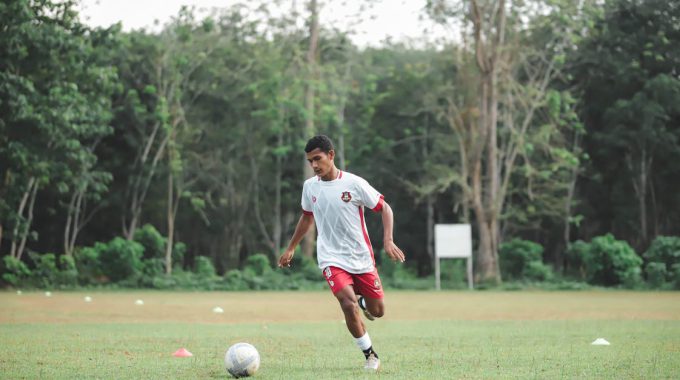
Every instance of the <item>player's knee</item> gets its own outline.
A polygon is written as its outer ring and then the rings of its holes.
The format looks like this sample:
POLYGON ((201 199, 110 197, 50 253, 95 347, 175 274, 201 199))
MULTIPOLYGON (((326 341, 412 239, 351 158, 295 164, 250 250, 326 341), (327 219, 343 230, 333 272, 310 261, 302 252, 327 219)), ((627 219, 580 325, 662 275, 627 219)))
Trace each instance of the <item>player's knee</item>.
POLYGON ((373 310, 369 309, 369 311, 371 314, 373 316, 377 318, 384 316, 384 306, 378 306, 371 309, 373 310))
POLYGON ((352 297, 345 297, 339 300, 340 304, 340 305, 343 311, 347 313, 354 313, 358 307, 358 304, 356 300, 351 298, 352 297))

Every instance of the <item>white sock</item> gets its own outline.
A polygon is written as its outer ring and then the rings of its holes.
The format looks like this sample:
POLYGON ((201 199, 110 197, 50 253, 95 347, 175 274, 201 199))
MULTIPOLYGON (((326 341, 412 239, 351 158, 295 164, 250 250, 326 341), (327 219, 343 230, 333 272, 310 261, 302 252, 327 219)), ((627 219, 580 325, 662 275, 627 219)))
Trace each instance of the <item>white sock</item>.
POLYGON ((372 346, 372 343, 369 335, 367 331, 363 336, 359 338, 355 338, 355 341, 361 350, 364 351, 368 349, 372 346))

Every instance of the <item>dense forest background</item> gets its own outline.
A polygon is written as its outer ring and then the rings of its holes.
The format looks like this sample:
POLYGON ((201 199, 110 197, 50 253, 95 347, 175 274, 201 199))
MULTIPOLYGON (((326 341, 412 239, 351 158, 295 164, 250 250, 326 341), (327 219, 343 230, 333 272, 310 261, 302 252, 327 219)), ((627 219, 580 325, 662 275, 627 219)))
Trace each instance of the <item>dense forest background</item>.
MULTIPOLYGON (((91 270, 90 283, 128 278, 129 273, 164 275, 208 265, 220 276, 245 267, 256 253, 272 262, 285 247, 299 217, 302 182, 311 175, 304 160, 304 143, 315 134, 328 134, 336 144, 336 166, 362 176, 383 193, 395 212, 395 242, 407 253, 406 272, 422 277, 433 273, 433 226, 437 223, 471 223, 474 229, 476 280, 496 283, 515 277, 551 278, 544 271, 595 277, 593 264, 600 245, 611 259, 602 271, 636 267, 638 274, 601 275, 595 284, 625 283, 628 275, 680 277, 680 242, 671 238, 680 228, 680 2, 629 0, 423 1, 424 16, 455 31, 448 39, 430 43, 387 43, 379 47, 359 47, 352 43, 352 31, 324 27, 318 16, 323 3, 309 0, 304 11, 273 17, 266 2, 224 8, 203 19, 187 7, 158 33, 88 27, 80 21, 75 1, 9 0, 0 3, 0 252, 5 283, 16 285, 20 277, 45 266, 77 270, 82 285, 85 271, 91 270), (130 272, 106 272, 123 260, 139 262, 130 272), (648 253, 654 244, 669 248, 657 261, 648 253), (87 265, 108 257, 97 270, 87 265), (125 244, 139 242, 144 250, 125 244)), ((367 220, 374 247, 382 247, 381 218, 368 212, 367 220)), ((302 245, 299 256, 313 257, 313 241, 302 245)))

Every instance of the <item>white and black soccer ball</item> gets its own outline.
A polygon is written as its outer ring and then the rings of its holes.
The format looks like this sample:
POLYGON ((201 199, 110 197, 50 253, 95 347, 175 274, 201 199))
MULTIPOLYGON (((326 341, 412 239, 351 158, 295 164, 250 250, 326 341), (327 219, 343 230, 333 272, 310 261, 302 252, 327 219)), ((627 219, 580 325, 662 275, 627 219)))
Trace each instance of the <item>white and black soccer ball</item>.
POLYGON ((227 350, 224 360, 226 369, 234 378, 253 376, 259 368, 260 364, 260 357, 259 353, 254 346, 248 343, 236 343, 227 350))

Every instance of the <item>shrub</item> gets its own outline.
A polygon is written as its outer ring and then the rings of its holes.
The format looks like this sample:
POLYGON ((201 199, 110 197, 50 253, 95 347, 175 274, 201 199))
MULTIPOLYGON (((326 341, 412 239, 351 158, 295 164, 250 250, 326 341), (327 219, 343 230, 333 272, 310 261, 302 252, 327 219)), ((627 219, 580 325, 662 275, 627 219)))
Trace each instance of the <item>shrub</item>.
POLYGON ((186 244, 181 242, 178 242, 173 245, 173 249, 171 254, 172 258, 173 268, 182 268, 184 263, 184 258, 186 254, 187 249, 186 244))
POLYGON ((205 256, 197 256, 195 259, 195 269, 194 273, 202 277, 212 278, 216 276, 216 271, 212 262, 210 258, 205 256))
POLYGON ((676 289, 680 290, 680 263, 677 263, 673 265, 672 264, 671 271, 673 274, 673 278, 672 276, 671 281, 673 284, 674 289, 676 289))
POLYGON ((74 259, 78 277, 78 282, 82 285, 89 285, 107 281, 103 278, 103 274, 99 260, 99 253, 94 247, 85 247, 77 250, 74 253, 74 259))
POLYGON ((165 258, 165 247, 167 239, 161 235, 153 225, 149 224, 146 224, 135 231, 133 239, 136 242, 140 243, 144 249, 144 259, 157 258, 165 258))
POLYGON ((161 277, 165 277, 165 262, 164 259, 158 258, 152 258, 148 259, 142 260, 142 275, 140 279, 140 285, 147 287, 150 287, 163 289, 168 287, 165 283, 165 278, 159 280, 157 279, 161 277))
POLYGON ((585 269, 587 281, 592 284, 608 286, 617 285, 623 285, 627 287, 633 287, 640 283, 641 278, 640 273, 640 267, 643 261, 625 241, 616 240, 612 234, 607 234, 595 238, 586 246, 582 246, 580 253, 585 269))
POLYGON ((441 287, 444 289, 463 289, 468 287, 467 280, 466 265, 466 261, 461 259, 456 259, 454 260, 449 259, 440 261, 440 273, 441 287))
POLYGON ((258 276, 262 276, 272 271, 271 265, 268 257, 264 254, 255 254, 248 257, 245 264, 244 271, 251 270, 254 274, 258 276))
POLYGON ((245 290, 249 288, 246 282, 243 277, 243 273, 238 269, 234 269, 227 272, 224 277, 224 282, 228 290, 245 290))
POLYGON ((96 243, 94 249, 98 251, 99 259, 103 273, 113 282, 120 282, 124 280, 128 280, 126 285, 134 285, 129 281, 133 282, 138 279, 142 272, 142 259, 144 248, 140 243, 133 241, 129 241, 120 237, 116 237, 108 243, 96 243))
POLYGON ((519 239, 514 239, 506 243, 501 244, 499 252, 499 256, 501 272, 505 279, 514 280, 525 280, 542 281, 551 280, 553 277, 552 269, 542 262, 543 247, 539 244, 530 241, 519 239))
POLYGON ((320 281, 323 277, 315 259, 311 257, 301 254, 298 250, 294 256, 291 264, 291 268, 283 268, 282 272, 288 275, 292 275, 299 274, 306 280, 313 281, 320 281))
POLYGON ((649 262, 645 267, 645 273, 648 283, 653 286, 661 286, 667 282, 674 282, 674 278, 678 275, 673 268, 675 264, 680 264, 680 237, 662 236, 658 236, 652 243, 648 249, 643 255, 644 259, 649 262), (658 277, 662 271, 664 275, 663 281, 658 277))
POLYGON ((31 270, 22 261, 10 256, 3 257, 3 261, 2 280, 9 284, 13 286, 19 286, 20 284, 31 276, 31 270))
POLYGON ((590 248, 590 244, 583 241, 579 240, 578 241, 571 243, 565 253, 565 265, 564 272, 566 276, 578 279, 579 280, 587 280, 585 265, 582 258, 586 256, 586 251, 590 248))
POLYGON ((551 267, 545 264, 540 261, 530 261, 523 272, 523 278, 530 280, 541 281, 552 281, 554 278, 554 273, 551 267))
POLYGON ((655 288, 659 288, 663 287, 666 283, 667 272, 666 268, 666 264, 661 262, 649 262, 645 267, 645 272, 647 276, 647 281, 649 285, 655 288))
POLYGON ((50 288, 57 284, 58 273, 59 271, 56 264, 56 257, 53 253, 40 254, 29 252, 29 256, 35 265, 31 276, 31 281, 35 286, 43 288, 50 288))
POLYGON ((78 285, 78 273, 74 257, 72 256, 63 255, 59 257, 59 265, 60 269, 58 273, 57 283, 62 286, 73 287, 78 285))

